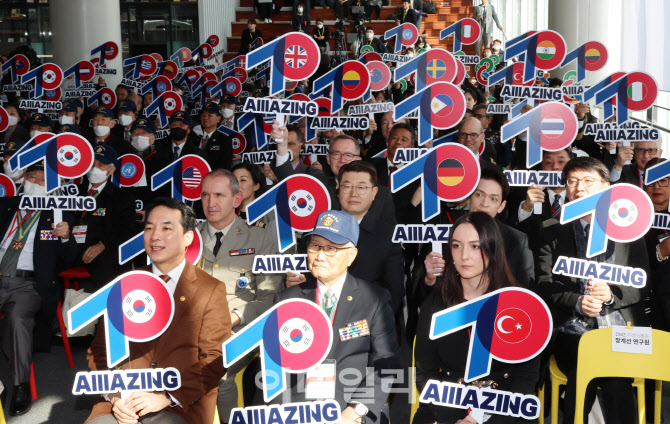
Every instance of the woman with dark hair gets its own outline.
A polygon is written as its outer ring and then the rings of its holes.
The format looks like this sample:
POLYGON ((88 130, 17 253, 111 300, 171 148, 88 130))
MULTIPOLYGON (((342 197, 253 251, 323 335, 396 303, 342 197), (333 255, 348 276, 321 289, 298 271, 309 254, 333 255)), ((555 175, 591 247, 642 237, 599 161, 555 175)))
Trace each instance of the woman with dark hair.
MULTIPOLYGON (((240 163, 232 168, 232 172, 238 180, 240 191, 243 195, 243 200, 236 212, 243 220, 247 221, 246 207, 263 194, 267 189, 265 178, 257 165, 246 163, 240 163)), ((255 226, 267 227, 272 233, 276 242, 276 237, 274 227, 274 214, 267 214, 256 222, 255 226)))
MULTIPOLYGON (((461 217, 453 224, 445 257, 446 265, 443 275, 439 277, 433 291, 421 306, 414 351, 416 366, 416 380, 418 391, 422 391, 428 380, 435 380, 526 394, 534 394, 539 375, 539 358, 521 364, 510 364, 492 360, 490 375, 469 383, 463 382, 470 343, 471 331, 469 327, 435 340, 428 338, 433 314, 479 297, 499 289, 518 285, 509 268, 505 255, 503 239, 493 218, 482 212, 472 212, 461 217)), ((474 424, 482 422, 482 411, 474 410, 469 414, 467 410, 421 403, 412 424, 435 423, 453 423, 457 422, 474 424)), ((486 423, 490 424, 499 423, 524 422, 521 418, 491 414, 486 423)))

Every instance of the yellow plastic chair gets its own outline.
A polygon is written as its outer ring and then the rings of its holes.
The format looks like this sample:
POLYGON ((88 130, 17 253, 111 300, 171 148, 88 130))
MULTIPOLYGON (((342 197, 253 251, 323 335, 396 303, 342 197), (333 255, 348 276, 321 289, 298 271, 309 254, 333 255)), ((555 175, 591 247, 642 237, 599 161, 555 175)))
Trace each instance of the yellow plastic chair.
MULTIPOLYGON (((4 413, 4 407, 1 401, 0 402, 0 424, 6 424, 4 413)), ((5 389, 6 390, 7 390, 6 386, 5 389)))
POLYGON ((646 423, 645 406, 644 379, 656 379, 655 390, 654 423, 660 424, 661 412, 661 393, 662 381, 670 381, 670 364, 667 359, 670 352, 670 333, 658 330, 652 329, 653 354, 639 354, 616 352, 612 352, 612 328, 590 330, 582 336, 579 343, 577 369, 575 420, 575 424, 583 424, 583 417, 585 394, 588 384, 592 379, 600 377, 622 377, 635 379, 633 386, 637 388, 638 406, 638 415, 641 423, 646 423))
MULTIPOLYGON (((559 386, 567 384, 567 377, 562 373, 557 365, 554 355, 550 356, 550 364, 549 368, 551 379, 551 424, 558 424, 559 398, 559 386)), ((541 402, 540 416, 538 420, 540 424, 544 424, 545 385, 543 385, 538 392, 538 396, 541 402)))
MULTIPOLYGON (((215 408, 215 412, 213 424, 220 424, 221 422, 219 416, 218 410, 218 406, 215 408)), ((0 424, 4 424, 5 423, 0 421, 0 424)))
POLYGON ((419 395, 418 390, 416 385, 416 381, 415 360, 414 351, 416 343, 416 336, 413 343, 412 358, 412 371, 410 376, 411 382, 411 392, 412 396, 410 400, 411 404, 411 410, 410 423, 413 423, 413 418, 419 406, 419 395))

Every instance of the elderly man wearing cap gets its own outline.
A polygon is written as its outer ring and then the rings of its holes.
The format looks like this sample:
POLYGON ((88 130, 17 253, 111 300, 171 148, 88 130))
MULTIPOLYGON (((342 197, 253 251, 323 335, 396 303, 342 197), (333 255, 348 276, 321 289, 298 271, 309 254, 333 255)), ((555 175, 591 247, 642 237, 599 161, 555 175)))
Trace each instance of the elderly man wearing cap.
POLYGON ((115 139, 122 139, 125 143, 120 143, 119 150, 117 150, 117 154, 121 155, 129 152, 132 135, 131 136, 132 125, 138 116, 137 109, 137 105, 132 99, 126 99, 121 101, 116 109, 119 125, 116 125, 111 129, 112 135, 115 139), (121 145, 125 148, 120 148, 121 145))
POLYGON ((29 134, 31 139, 40 134, 45 133, 51 132, 53 123, 52 122, 48 115, 41 113, 36 113, 30 117, 28 122, 29 126, 29 134))
POLYGON ((190 138, 192 121, 190 116, 187 112, 181 111, 177 111, 170 116, 169 125, 170 133, 168 138, 158 141, 158 154, 162 156, 166 160, 172 162, 183 156, 190 154, 194 154, 200 156, 204 156, 202 150, 190 138))
POLYGON ((234 115, 237 104, 237 98, 227 93, 223 98, 221 103, 223 104, 222 112, 223 118, 221 125, 226 127, 230 129, 234 129, 235 125, 235 115, 234 115))
POLYGON ((61 125, 73 125, 78 123, 78 107, 76 99, 66 99, 62 104, 62 108, 59 113, 58 118, 58 123, 61 125))
POLYGON ((129 224, 135 220, 134 202, 129 192, 119 188, 109 181, 116 169, 115 164, 118 155, 110 145, 100 144, 94 148, 95 159, 94 165, 88 172, 84 181, 79 187, 79 195, 92 197, 96 199, 96 211, 89 211, 77 212, 75 216, 75 225, 72 232, 79 249, 80 259, 91 275, 95 290, 112 280, 121 271, 118 259, 118 246, 135 234, 134 230, 129 224))
MULTIPOLYGON (((0 198, 0 232, 3 236, 0 246, 0 312, 4 314, 1 337, 3 350, 9 359, 12 369, 14 389, 10 404, 10 414, 21 415, 27 412, 31 406, 29 387, 30 365, 32 361, 33 343, 33 328, 35 333, 36 351, 49 351, 52 334, 51 325, 55 317, 59 293, 54 281, 58 272, 74 262, 77 252, 76 245, 70 233, 71 215, 63 213, 64 221, 54 225, 54 211, 18 210, 22 196, 0 198)), ((24 195, 45 196, 44 163, 40 162, 27 167, 24 195)))
POLYGON ((307 250, 308 266, 313 277, 301 284, 289 288, 275 295, 275 303, 294 298, 304 299, 317 303, 330 318, 334 335, 333 344, 324 362, 314 370, 307 373, 307 383, 301 391, 297 390, 297 379, 292 377, 290 390, 283 402, 296 402, 310 399, 335 398, 342 409, 342 422, 348 424, 361 421, 362 416, 367 422, 380 423, 383 408, 388 395, 381 387, 390 387, 391 381, 386 381, 389 375, 382 370, 397 369, 397 345, 391 300, 389 292, 370 282, 355 278, 348 273, 348 269, 356 258, 359 233, 358 221, 346 212, 332 210, 321 213, 317 219, 315 229, 311 232, 307 250), (313 380, 309 378, 311 372, 316 372, 328 382, 332 377, 332 386, 327 388, 320 382, 320 389, 313 387, 313 380), (366 378, 353 380, 345 375, 351 375, 352 370, 366 378))
POLYGON ((202 134, 199 140, 199 147, 203 150, 205 159, 209 164, 212 169, 222 168, 230 170, 232 163, 232 139, 218 130, 222 120, 222 115, 220 106, 216 102, 209 101, 203 105, 200 116, 200 125, 202 134))
POLYGON ((105 144, 110 145, 117 151, 124 151, 123 145, 124 141, 123 138, 111 132, 112 128, 114 128, 116 124, 114 113, 111 109, 105 106, 99 106, 93 111, 92 128, 92 132, 90 129, 86 131, 86 137, 94 148, 99 144, 105 144))

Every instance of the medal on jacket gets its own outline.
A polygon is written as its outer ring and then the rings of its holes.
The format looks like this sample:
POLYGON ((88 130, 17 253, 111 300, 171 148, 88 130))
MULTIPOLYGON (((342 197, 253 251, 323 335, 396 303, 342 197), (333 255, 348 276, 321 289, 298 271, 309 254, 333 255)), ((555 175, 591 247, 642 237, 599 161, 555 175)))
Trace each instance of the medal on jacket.
POLYGON ((244 275, 244 269, 241 269, 240 276, 236 283, 238 287, 242 289, 246 287, 249 283, 249 279, 244 275))

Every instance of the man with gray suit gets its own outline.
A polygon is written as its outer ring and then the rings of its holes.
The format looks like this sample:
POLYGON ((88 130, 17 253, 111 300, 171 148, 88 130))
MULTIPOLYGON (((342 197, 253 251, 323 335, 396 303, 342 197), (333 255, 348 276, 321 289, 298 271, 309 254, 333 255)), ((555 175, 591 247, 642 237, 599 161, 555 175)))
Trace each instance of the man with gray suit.
POLYGON ((500 23, 494 6, 487 1, 489 0, 482 0, 482 4, 475 7, 473 18, 480 24, 481 30, 481 36, 476 43, 476 52, 478 56, 481 55, 481 50, 482 38, 484 41, 485 48, 490 48, 490 41, 492 37, 493 25, 494 20, 496 25, 502 32, 503 28, 500 23))
MULTIPOLYGON (((202 206, 207 222, 200 223, 198 227, 203 239, 203 255, 197 266, 226 285, 227 299, 233 333, 237 332, 271 307, 275 293, 281 290, 283 276, 274 274, 252 274, 252 266, 256 255, 268 255, 277 253, 277 248, 271 230, 258 226, 248 226, 235 212, 243 200, 238 180, 229 170, 217 169, 206 175, 203 179, 201 189, 202 206)), ((250 354, 245 359, 233 365, 219 383, 218 408, 222 422, 227 422, 232 408, 237 407, 237 388, 235 382, 235 375, 252 360, 254 355, 250 354)))

